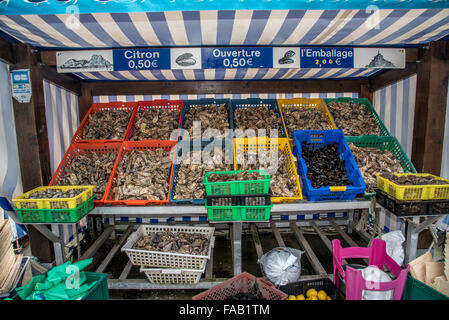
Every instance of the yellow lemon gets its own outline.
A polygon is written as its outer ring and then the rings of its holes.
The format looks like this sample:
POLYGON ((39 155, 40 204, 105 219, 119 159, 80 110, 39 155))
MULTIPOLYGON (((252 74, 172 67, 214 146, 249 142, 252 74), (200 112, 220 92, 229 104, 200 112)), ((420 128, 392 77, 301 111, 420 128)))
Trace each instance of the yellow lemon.
POLYGON ((332 298, 328 296, 327 299, 328 300, 332 300, 332 298))
POLYGON ((317 295, 318 299, 321 300, 325 300, 327 299, 327 295, 325 291, 324 290, 320 290, 317 295))
POLYGON ((288 300, 297 300, 295 295, 290 295, 288 298, 288 300))
POLYGON ((302 294, 298 295, 297 294, 296 300, 305 300, 305 296, 302 294))
POLYGON ((318 296, 312 296, 308 299, 311 300, 320 300, 316 297, 318 296))
POLYGON ((314 289, 309 289, 308 291, 307 289, 306 296, 308 297, 317 296, 317 291, 314 289))

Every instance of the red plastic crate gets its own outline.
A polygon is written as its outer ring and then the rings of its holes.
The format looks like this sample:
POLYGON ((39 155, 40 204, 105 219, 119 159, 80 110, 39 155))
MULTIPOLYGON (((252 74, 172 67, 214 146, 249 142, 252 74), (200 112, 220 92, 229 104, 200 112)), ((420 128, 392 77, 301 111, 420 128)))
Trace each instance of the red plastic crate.
POLYGON ((178 111, 180 112, 178 124, 178 128, 177 136, 176 140, 178 140, 180 128, 181 123, 184 100, 173 100, 161 99, 163 100, 145 101, 139 101, 136 109, 135 114, 131 122, 131 126, 125 140, 128 141, 132 138, 135 130, 135 124, 137 120, 138 111, 144 109, 144 110, 153 109, 166 109, 174 111, 178 111))
MULTIPOLYGON (((53 176, 48 186, 57 186, 61 180, 66 166, 70 164, 73 158, 78 155, 83 154, 94 152, 99 155, 116 151, 118 152, 120 151, 121 143, 110 143, 106 144, 102 143, 91 143, 87 144, 71 144, 65 154, 53 176)), ((96 199, 94 202, 95 206, 102 205, 106 194, 107 187, 105 193, 101 199, 96 199)), ((111 177, 110 175, 108 182, 108 186, 109 185, 111 177)), ((114 168, 116 163, 114 163, 114 168)), ((111 173, 112 176, 113 169, 111 173)))
POLYGON ((128 136, 131 129, 131 125, 134 119, 137 107, 137 102, 110 102, 108 103, 94 103, 89 110, 72 138, 71 143, 110 143, 123 142, 128 136), (96 112, 102 111, 108 109, 125 110, 129 110, 131 113, 130 122, 129 120, 128 126, 121 140, 83 140, 83 134, 84 128, 89 122, 89 116, 96 112))
POLYGON ((232 278, 193 297, 192 300, 224 300, 229 297, 241 293, 255 293, 253 288, 256 281, 259 290, 263 297, 268 300, 287 300, 288 295, 275 288, 275 286, 269 282, 261 278, 258 278, 246 272, 244 272, 239 275, 232 278))
POLYGON ((119 154, 114 166, 106 191, 106 195, 104 199, 104 204, 111 205, 140 206, 165 204, 169 202, 169 197, 171 190, 171 184, 173 176, 174 158, 175 153, 173 151, 172 163, 169 180, 169 188, 166 200, 114 200, 114 188, 116 187, 117 179, 117 170, 118 166, 122 160, 124 152, 129 152, 132 150, 155 150, 161 148, 165 150, 171 150, 176 148, 177 141, 146 140, 147 141, 126 141, 122 143, 119 154))

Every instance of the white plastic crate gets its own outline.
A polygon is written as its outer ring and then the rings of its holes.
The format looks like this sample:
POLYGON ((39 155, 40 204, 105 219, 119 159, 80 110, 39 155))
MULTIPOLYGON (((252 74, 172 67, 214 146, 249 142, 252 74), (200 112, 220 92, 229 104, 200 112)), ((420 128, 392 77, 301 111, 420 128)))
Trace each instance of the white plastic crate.
POLYGON ((208 259, 210 259, 214 238, 213 236, 215 228, 211 227, 172 226, 163 225, 142 225, 135 232, 130 235, 127 241, 121 250, 126 252, 133 265, 149 267, 162 268, 186 269, 197 270, 203 270, 205 267, 208 259), (138 240, 152 232, 162 232, 162 231, 194 233, 200 233, 206 235, 209 241, 209 246, 207 256, 184 254, 178 253, 153 251, 133 248, 138 240))
POLYGON ((156 284, 197 284, 205 270, 205 267, 201 270, 183 269, 169 269, 153 268, 149 268, 141 267, 139 271, 144 272, 150 282, 156 284))

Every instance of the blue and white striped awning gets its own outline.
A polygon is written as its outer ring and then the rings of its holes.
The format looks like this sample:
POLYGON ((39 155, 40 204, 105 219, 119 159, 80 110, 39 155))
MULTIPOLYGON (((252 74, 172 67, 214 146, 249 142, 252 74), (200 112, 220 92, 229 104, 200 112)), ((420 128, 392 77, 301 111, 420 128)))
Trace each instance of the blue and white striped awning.
POLYGON ((99 80, 103 81, 116 80, 131 80, 135 81, 148 80, 158 81, 185 80, 259 80, 306 79, 327 79, 360 78, 367 77, 379 71, 379 69, 340 69, 336 68, 330 69, 286 69, 265 68, 261 69, 210 69, 188 70, 160 70, 128 71, 96 72, 74 73, 83 80, 99 80))
MULTIPOLYGON (((391 9, 369 10, 362 9, 342 10, 218 10, 196 11, 134 12, 106 12, 70 14, 34 14, 8 15, 7 11, 3 10, 0 2, 0 30, 18 40, 37 47, 52 48, 104 48, 166 46, 190 46, 263 45, 278 46, 287 45, 366 46, 398 46, 422 44, 445 37, 449 34, 449 16, 448 1, 442 1, 442 9, 391 9)), ((402 5, 407 8, 407 1, 402 5)))

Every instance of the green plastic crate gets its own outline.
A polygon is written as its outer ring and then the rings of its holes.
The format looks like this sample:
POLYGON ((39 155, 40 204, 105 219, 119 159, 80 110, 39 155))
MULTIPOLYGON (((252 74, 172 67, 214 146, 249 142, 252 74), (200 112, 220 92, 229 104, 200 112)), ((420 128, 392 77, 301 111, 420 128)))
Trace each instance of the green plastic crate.
POLYGON ((266 206, 206 206, 209 221, 254 221, 269 220, 273 204, 266 206))
POLYGON ((238 195, 261 194, 268 194, 270 185, 271 179, 270 175, 264 170, 239 170, 237 171, 211 171, 206 173, 203 179, 203 183, 205 187, 207 196, 216 195, 238 195), (237 181, 215 182, 208 182, 208 178, 211 174, 228 175, 234 175, 244 171, 253 172, 258 172, 265 179, 261 180, 247 180, 237 181))
POLYGON ((19 220, 23 223, 76 223, 90 212, 94 208, 94 204, 95 194, 90 199, 82 203, 81 205, 74 209, 29 209, 15 208, 18 215, 19 220))
POLYGON ((86 278, 88 282, 98 281, 85 297, 81 300, 109 300, 109 291, 108 287, 107 274, 104 273, 86 272, 86 278))
POLYGON ((403 293, 402 300, 449 300, 449 297, 443 294, 422 282, 414 278, 409 274, 405 285, 403 293))
MULTIPOLYGON (((333 101, 335 101, 345 103, 351 102, 363 104, 367 107, 368 111, 371 113, 371 117, 374 118, 380 130, 380 136, 391 136, 388 130, 383 123, 379 116, 375 110, 372 106, 368 99, 364 98, 328 98, 323 100, 325 101, 325 102, 330 114, 332 115, 331 109, 329 109, 328 104, 333 101)), ((336 125, 335 121, 332 117, 332 119, 336 125)), ((337 129, 341 129, 338 126, 337 127, 337 129)))
MULTIPOLYGON (((364 135, 366 136, 348 137, 350 136, 345 137, 348 143, 353 143, 356 147, 369 148, 375 148, 381 150, 387 150, 393 153, 393 154, 400 163, 405 173, 406 172, 417 173, 415 168, 409 159, 407 155, 397 139, 393 136, 376 136, 364 135)), ((365 192, 364 195, 365 198, 369 198, 376 195, 373 193, 369 193, 365 192)))

